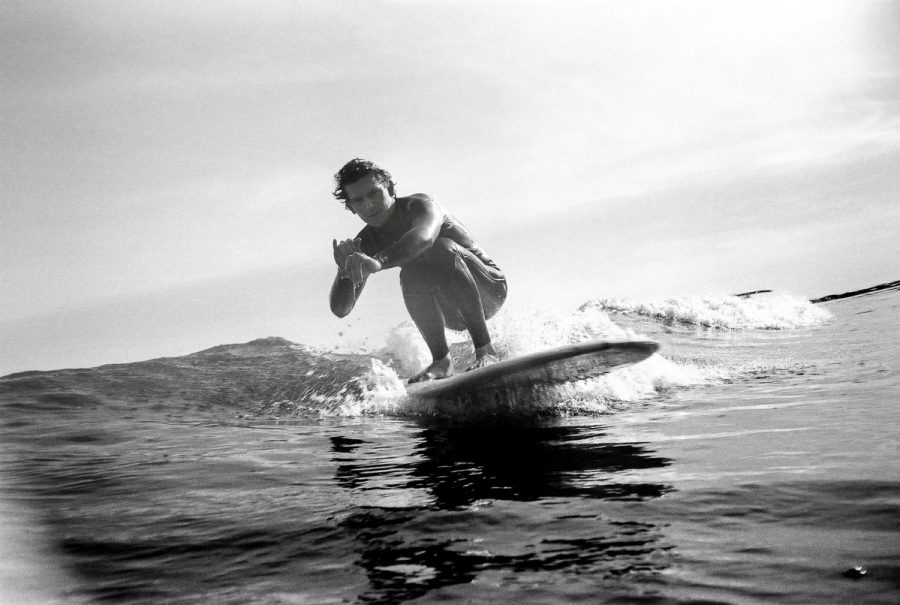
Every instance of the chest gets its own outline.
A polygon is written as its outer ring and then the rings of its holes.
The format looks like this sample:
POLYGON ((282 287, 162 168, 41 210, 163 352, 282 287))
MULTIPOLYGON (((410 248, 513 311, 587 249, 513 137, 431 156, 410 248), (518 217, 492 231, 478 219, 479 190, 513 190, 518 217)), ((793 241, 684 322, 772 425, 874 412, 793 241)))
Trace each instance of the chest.
POLYGON ((412 221, 408 213, 404 208, 398 208, 385 224, 379 227, 368 227, 367 230, 373 244, 380 248, 398 242, 412 227, 412 221))

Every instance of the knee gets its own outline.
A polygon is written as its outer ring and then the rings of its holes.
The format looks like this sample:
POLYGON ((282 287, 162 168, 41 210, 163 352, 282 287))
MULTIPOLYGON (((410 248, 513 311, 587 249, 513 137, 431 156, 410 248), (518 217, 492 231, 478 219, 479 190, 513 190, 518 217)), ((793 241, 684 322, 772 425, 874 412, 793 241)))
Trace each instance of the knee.
POLYGON ((401 285, 406 289, 427 289, 445 281, 450 274, 457 270, 457 261, 463 261, 463 252, 457 243, 448 238, 438 238, 433 246, 412 261, 402 267, 400 273, 401 285))

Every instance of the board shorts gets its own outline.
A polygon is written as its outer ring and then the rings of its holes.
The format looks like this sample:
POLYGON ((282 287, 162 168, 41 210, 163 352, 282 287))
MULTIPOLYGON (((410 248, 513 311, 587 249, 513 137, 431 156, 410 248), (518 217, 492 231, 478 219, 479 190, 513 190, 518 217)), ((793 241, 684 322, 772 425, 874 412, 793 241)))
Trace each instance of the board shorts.
POLYGON ((414 321, 423 329, 421 321, 426 323, 425 328, 437 329, 436 320, 432 319, 436 306, 443 318, 441 330, 445 327, 459 331, 468 329, 469 325, 465 318, 475 313, 483 313, 484 319, 491 319, 500 309, 507 298, 507 281, 505 275, 493 261, 477 248, 468 248, 449 238, 439 237, 430 249, 401 267, 400 278, 404 300, 414 321))

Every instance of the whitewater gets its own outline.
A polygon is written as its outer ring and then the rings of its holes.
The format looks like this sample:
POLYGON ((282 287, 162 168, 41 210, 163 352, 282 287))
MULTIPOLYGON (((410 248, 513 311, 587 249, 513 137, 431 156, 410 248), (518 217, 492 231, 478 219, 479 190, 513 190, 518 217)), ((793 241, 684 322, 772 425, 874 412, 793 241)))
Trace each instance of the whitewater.
MULTIPOLYGON (((570 310, 506 309, 489 326, 501 356, 515 356, 585 340, 655 339, 661 350, 644 362, 586 381, 535 390, 518 414, 500 418, 473 410, 450 413, 408 396, 403 382, 427 362, 427 352, 413 325, 399 325, 376 350, 353 354, 317 349, 275 337, 215 347, 186 356, 79 369, 19 373, 0 378, 0 520, 0 595, 7 602, 240 603, 555 602, 894 603, 900 600, 900 479, 898 430, 900 291, 894 286, 818 303, 784 293, 673 298, 651 301, 596 299, 570 310)), ((458 335, 451 345, 459 366, 465 366, 472 345, 458 335)))

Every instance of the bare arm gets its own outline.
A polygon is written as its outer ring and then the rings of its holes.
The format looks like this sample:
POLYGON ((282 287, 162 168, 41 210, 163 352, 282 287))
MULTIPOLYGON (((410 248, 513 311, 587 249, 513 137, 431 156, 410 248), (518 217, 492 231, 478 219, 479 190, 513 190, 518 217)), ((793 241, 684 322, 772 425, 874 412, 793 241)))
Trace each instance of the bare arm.
POLYGON ((346 286, 342 286, 336 281, 332 291, 332 309, 337 314, 345 309, 349 313, 369 275, 382 270, 403 265, 426 251, 433 246, 439 235, 444 217, 442 210, 429 196, 415 196, 410 206, 412 227, 402 235, 397 242, 373 256, 366 255, 357 247, 347 255, 345 266, 355 293, 353 303, 349 303, 349 294, 344 294, 340 297, 335 297, 335 291, 343 293, 346 286), (343 303, 336 308, 335 301, 343 303))
POLYGON ((350 274, 339 272, 333 283, 330 294, 330 306, 333 313, 337 316, 342 318, 350 314, 354 307, 365 285, 365 281, 354 287, 350 274))
POLYGON ((365 285, 365 280, 355 286, 349 268, 349 257, 360 250, 360 238, 353 240, 345 240, 340 243, 333 239, 334 258, 339 270, 332 286, 329 299, 332 312, 339 317, 345 317, 352 311, 365 285))
POLYGON ((433 246, 440 232, 444 217, 444 212, 429 196, 415 197, 411 207, 413 213, 412 220, 412 228, 405 233, 397 242, 376 255, 375 259, 380 263, 380 270, 401 266, 420 255, 433 246))

